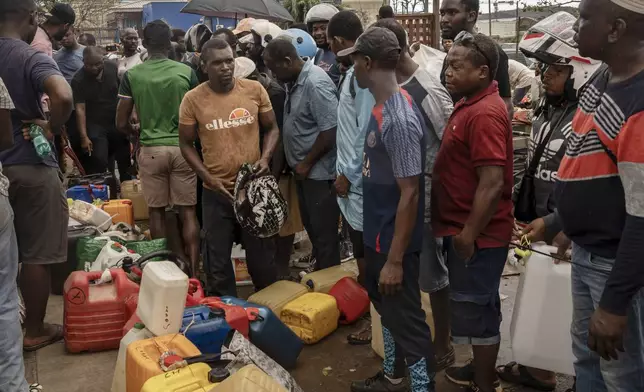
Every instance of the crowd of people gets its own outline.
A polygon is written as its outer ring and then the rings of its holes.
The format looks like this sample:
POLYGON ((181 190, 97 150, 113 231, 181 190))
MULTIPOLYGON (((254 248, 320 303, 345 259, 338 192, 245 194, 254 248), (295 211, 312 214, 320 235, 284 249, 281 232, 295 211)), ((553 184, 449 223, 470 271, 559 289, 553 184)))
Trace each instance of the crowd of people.
MULTIPOLYGON (((200 23, 184 33, 159 20, 146 24, 141 35, 132 28, 121 32, 122 56, 109 57, 90 34, 77 35, 73 7, 56 3, 40 25, 35 1, 0 0, 0 255, 0 321, 1 337, 0 391, 28 391, 21 351, 35 351, 63 338, 61 325, 43 323, 50 290, 50 267, 66 261, 68 214, 59 152, 72 150, 87 174, 113 173, 123 182, 137 175, 143 185, 152 239, 167 236, 166 207, 179 209, 181 235, 193 276, 198 276, 202 259, 208 295, 237 295, 235 275, 230 259, 233 243, 243 243, 249 273, 257 291, 288 276, 294 234, 304 226, 313 246, 308 271, 341 265, 339 226, 341 219, 359 267, 359 280, 382 319, 385 356, 382 369, 373 377, 352 383, 351 391, 435 391, 435 373, 444 370, 447 379, 474 392, 501 391, 500 379, 548 391, 556 387, 555 373, 511 362, 497 367, 501 321, 500 280, 513 240, 545 241, 559 247, 559 258, 572 246, 573 321, 571 326, 577 391, 644 391, 644 264, 642 260, 644 157, 639 133, 644 105, 644 2, 640 0, 581 0, 578 20, 566 27, 575 41, 544 30, 523 38, 522 52, 536 62, 544 99, 534 99, 534 116, 525 176, 514 192, 512 116, 517 96, 523 97, 528 86, 495 40, 474 31, 479 12, 479 0, 443 0, 440 7, 442 38, 447 54, 437 73, 416 61, 404 27, 395 20, 391 7, 382 7, 378 20, 367 28, 354 12, 323 3, 310 8, 304 24, 287 31, 266 20, 246 18, 233 29, 212 30, 200 23), (240 226, 233 206, 236 179, 242 165, 251 163, 255 177, 273 175, 288 203, 289 218, 279 234, 263 239, 240 226), (32 124, 40 126, 58 154, 38 156, 26 128, 32 124), (435 327, 433 340, 421 306, 421 291, 429 294, 435 327), (472 361, 458 367, 453 345, 471 345, 472 361), (19 319, 18 286, 26 308, 23 334, 19 319)), ((347 339, 354 345, 371 342, 370 321, 347 339)))

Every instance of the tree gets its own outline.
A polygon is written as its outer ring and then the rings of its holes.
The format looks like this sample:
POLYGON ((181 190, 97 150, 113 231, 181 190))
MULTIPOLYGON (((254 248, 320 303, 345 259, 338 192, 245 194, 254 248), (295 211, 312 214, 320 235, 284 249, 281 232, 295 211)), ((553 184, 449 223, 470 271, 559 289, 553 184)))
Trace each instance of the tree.
POLYGON ((526 11, 536 11, 540 12, 547 11, 554 13, 562 10, 578 15, 577 9, 580 2, 580 0, 539 0, 536 4, 532 5, 528 5, 523 2, 523 9, 526 11))
POLYGON ((41 12, 48 12, 53 7, 55 3, 61 2, 70 4, 73 8, 76 14, 76 20, 75 25, 82 27, 99 27, 93 25, 100 24, 100 20, 108 11, 111 8, 117 4, 120 0, 37 0, 37 3, 41 12))
POLYGON ((304 19, 309 9, 320 2, 319 0, 283 0, 282 4, 289 12, 295 21, 296 22, 304 22, 304 19))

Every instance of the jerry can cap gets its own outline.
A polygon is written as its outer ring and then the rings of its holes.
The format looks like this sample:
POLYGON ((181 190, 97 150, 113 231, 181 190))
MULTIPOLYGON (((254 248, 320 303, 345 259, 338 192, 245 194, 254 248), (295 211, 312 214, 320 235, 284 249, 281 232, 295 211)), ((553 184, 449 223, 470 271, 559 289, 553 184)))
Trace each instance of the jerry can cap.
POLYGON ((219 367, 218 367, 211 369, 208 375, 208 378, 209 382, 214 383, 218 383, 222 382, 230 376, 230 372, 227 369, 219 367))

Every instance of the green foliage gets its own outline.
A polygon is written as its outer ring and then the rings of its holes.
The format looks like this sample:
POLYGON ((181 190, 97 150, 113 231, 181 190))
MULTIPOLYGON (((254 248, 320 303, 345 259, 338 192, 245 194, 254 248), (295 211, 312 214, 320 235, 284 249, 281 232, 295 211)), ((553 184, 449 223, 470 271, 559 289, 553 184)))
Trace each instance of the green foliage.
POLYGON ((320 0, 283 0, 282 4, 289 12, 294 18, 295 22, 299 23, 303 22, 307 12, 312 7, 320 3, 320 0))

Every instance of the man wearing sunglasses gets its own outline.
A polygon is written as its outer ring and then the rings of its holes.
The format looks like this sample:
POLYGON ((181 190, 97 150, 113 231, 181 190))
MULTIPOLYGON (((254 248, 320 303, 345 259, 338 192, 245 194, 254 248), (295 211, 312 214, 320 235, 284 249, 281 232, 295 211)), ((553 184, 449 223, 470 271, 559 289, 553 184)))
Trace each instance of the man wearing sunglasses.
POLYGON ((53 54, 53 48, 56 42, 61 41, 65 36, 67 32, 74 23, 76 15, 73 9, 69 4, 61 3, 56 3, 46 17, 46 21, 38 27, 36 34, 31 44, 32 47, 47 54, 50 58, 53 54))
POLYGON ((432 222, 435 236, 443 237, 449 276, 452 343, 473 345, 473 366, 455 367, 446 369, 446 377, 455 383, 466 378, 469 392, 491 392, 499 388, 495 367, 500 341, 501 305, 498 291, 514 223, 512 212, 513 158, 512 129, 503 100, 499 97, 497 83, 494 78, 499 57, 494 40, 483 35, 472 35, 468 33, 457 38, 447 57, 446 84, 450 94, 464 97, 456 105, 443 134, 443 139, 435 164, 432 180, 432 222), (473 368, 473 377, 464 377, 460 373, 473 368))
MULTIPOLYGON (((440 11, 441 18, 440 21, 441 35, 443 40, 455 40, 457 36, 463 32, 474 34, 474 29, 479 13, 479 0, 443 0, 441 4, 440 11)), ((510 84, 507 55, 500 46, 496 45, 499 55, 499 62, 494 77, 498 84, 499 95, 503 98, 509 114, 513 114, 513 107, 511 97, 512 93, 510 84)), ((447 61, 445 60, 440 76, 441 82, 446 86, 445 72, 447 68, 447 61)), ((458 102, 463 96, 452 94, 453 102, 458 102)))

